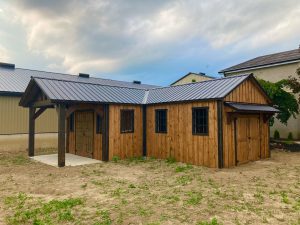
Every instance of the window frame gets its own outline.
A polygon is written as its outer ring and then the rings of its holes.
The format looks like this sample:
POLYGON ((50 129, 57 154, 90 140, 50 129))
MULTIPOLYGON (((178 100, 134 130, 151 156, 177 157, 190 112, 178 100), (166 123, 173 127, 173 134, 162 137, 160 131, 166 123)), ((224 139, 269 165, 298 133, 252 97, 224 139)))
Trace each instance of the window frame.
POLYGON ((192 134, 194 135, 205 136, 209 136, 209 107, 193 107, 192 110, 192 134), (207 132, 203 133, 196 132, 196 113, 195 115, 196 110, 206 110, 206 114, 205 114, 207 118, 206 120, 207 122, 207 132))
POLYGON ((75 130, 75 112, 72 112, 69 117, 69 132, 74 132, 75 130))
POLYGON ((103 119, 100 114, 96 113, 96 134, 102 134, 102 132, 103 126, 102 128, 103 124, 103 119))
POLYGON ((134 118, 135 120, 134 113, 134 109, 121 109, 120 112, 120 131, 121 135, 123 133, 134 133, 134 118), (131 113, 132 113, 131 126, 132 129, 128 130, 124 130, 123 127, 123 114, 124 112, 131 113))
POLYGON ((166 109, 155 109, 155 133, 167 133, 168 131, 168 110, 166 109), (159 112, 165 112, 165 131, 159 130, 159 112))

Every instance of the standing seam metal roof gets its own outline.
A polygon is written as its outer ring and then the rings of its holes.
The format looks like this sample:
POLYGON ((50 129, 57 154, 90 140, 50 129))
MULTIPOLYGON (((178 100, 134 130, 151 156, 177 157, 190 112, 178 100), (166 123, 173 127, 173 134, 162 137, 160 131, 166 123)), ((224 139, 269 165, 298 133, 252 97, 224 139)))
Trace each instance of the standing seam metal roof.
POLYGON ((0 67, 0 92, 13 93, 18 93, 23 94, 27 86, 30 81, 31 77, 39 77, 51 79, 56 79, 70 81, 87 83, 103 85, 112 86, 125 87, 141 89, 147 89, 156 88, 159 86, 144 84, 136 84, 132 82, 119 81, 115 80, 106 79, 93 77, 85 78, 77 76, 79 75, 74 75, 58 73, 42 71, 33 70, 18 68, 13 69, 11 68, 6 68, 0 67))
MULTIPOLYGON (((253 75, 246 74, 246 75, 235 76, 219 79, 210 80, 194 83, 146 90, 134 88, 122 87, 87 83, 87 82, 70 81, 53 79, 36 77, 32 78, 31 84, 36 83, 40 89, 44 92, 49 99, 54 102, 65 101, 69 102, 114 103, 137 104, 151 104, 186 101, 212 99, 219 99, 223 98, 241 83, 253 75)), ((24 103, 24 96, 23 96, 20 104, 24 106, 27 103, 24 103)), ((25 93, 30 92, 30 88, 25 93)))

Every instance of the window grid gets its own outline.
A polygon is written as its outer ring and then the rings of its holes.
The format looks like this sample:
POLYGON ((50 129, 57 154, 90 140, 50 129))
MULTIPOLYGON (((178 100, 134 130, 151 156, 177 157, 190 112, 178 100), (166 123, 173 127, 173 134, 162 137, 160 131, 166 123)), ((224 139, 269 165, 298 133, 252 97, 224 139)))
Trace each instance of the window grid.
POLYGON ((198 135, 208 135, 208 107, 203 107, 199 108, 193 108, 192 111, 192 130, 193 134, 198 135))
POLYGON ((134 110, 121 110, 121 115, 120 122, 121 122, 120 126, 121 130, 121 133, 133 133, 134 131, 134 110))
POLYGON ((101 134, 102 132, 102 119, 100 115, 98 113, 96 116, 96 132, 97 134, 101 134))
POLYGON ((155 118, 156 124, 155 129, 156 133, 167 133, 167 109, 159 109, 155 110, 155 118))

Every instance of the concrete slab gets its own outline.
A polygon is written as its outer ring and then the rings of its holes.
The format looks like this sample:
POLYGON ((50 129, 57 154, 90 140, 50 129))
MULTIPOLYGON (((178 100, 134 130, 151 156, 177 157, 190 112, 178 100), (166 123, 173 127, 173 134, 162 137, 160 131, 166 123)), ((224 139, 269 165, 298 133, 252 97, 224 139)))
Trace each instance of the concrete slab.
MULTIPOLYGON (((66 153, 66 158, 65 165, 68 166, 76 166, 92 164, 97 163, 102 163, 102 161, 94 159, 83 157, 76 155, 68 153, 66 153)), ((58 167, 58 155, 56 154, 52 154, 48 155, 40 155, 32 157, 29 157, 32 159, 45 164, 53 166, 58 167)))

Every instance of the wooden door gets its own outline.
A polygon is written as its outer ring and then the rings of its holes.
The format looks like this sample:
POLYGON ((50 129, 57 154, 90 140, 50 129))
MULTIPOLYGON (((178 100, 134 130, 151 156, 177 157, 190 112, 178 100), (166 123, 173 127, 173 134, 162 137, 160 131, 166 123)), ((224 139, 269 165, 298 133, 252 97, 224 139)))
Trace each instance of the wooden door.
POLYGON ((241 164, 246 163, 250 161, 254 161, 260 159, 260 120, 259 116, 251 115, 249 116, 242 116, 238 117, 237 121, 236 130, 236 139, 237 137, 236 146, 236 154, 237 164, 241 164))
POLYGON ((75 140, 75 153, 80 156, 93 158, 93 154, 94 134, 94 112, 92 111, 79 111, 75 113, 76 117, 75 122, 76 120, 75 131, 76 135, 75 140))

